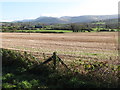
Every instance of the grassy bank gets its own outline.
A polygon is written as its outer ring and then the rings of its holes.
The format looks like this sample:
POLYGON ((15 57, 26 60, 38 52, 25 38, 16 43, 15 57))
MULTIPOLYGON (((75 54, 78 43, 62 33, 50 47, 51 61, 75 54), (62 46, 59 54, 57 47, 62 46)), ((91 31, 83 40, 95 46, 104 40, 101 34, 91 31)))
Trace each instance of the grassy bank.
MULTIPOLYGON (((41 61, 36 59, 35 57, 30 54, 28 54, 25 52, 12 51, 12 50, 1 49, 2 61, 3 61, 2 64, 3 65, 2 70, 3 74, 2 79, 3 82, 2 87, 5 88, 15 88, 13 89, 20 88, 22 89, 27 88, 100 88, 104 87, 108 88, 113 87, 117 87, 116 81, 115 83, 113 79, 113 77, 111 80, 105 81, 105 78, 103 82, 102 78, 104 77, 97 76, 97 79, 96 77, 92 75, 90 71, 94 71, 97 70, 98 67, 101 67, 101 69, 104 65, 104 63, 97 63, 99 62, 88 64, 88 62, 79 61, 79 62, 72 63, 70 68, 76 68, 75 70, 69 71, 65 71, 67 70, 63 68, 62 70, 60 69, 53 70, 53 66, 50 62, 50 64, 41 65, 42 62, 41 61), (77 71, 76 63, 79 63, 84 66, 84 69, 89 73, 85 74, 79 73, 77 71)), ((99 72, 96 72, 96 74, 99 74, 99 72)))

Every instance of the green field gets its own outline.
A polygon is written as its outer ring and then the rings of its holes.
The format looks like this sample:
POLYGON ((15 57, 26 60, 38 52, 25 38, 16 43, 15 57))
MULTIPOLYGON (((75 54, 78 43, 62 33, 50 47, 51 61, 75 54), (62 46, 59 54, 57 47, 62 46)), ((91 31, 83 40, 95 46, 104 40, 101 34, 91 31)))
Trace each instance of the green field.
POLYGON ((43 33, 41 32, 46 33, 48 32, 49 34, 50 32, 53 33, 60 33, 73 32, 69 30, 15 30, 15 32, 23 32, 30 33, 28 32, 33 33, 43 33))
POLYGON ((104 30, 115 31, 120 31, 117 29, 111 29, 99 28, 91 28, 94 30, 91 32, 98 32, 98 30, 104 30))
MULTIPOLYGON (((2 31, 5 32, 12 32, 25 33, 70 33, 74 31, 71 30, 11 30, 7 31, 2 31)), ((99 30, 103 30, 116 31, 120 31, 117 29, 111 29, 97 28, 92 28, 93 31, 90 32, 98 32, 99 30)), ((84 31, 87 32, 89 31, 84 31)))
POLYGON ((91 23, 94 24, 105 24, 105 22, 94 22, 96 23, 91 23))
MULTIPOLYGON (((3 32, 12 32, 25 33, 70 33, 74 31, 70 30, 47 30, 44 29, 40 30, 14 30, 2 31, 3 32)), ((105 31, 104 32, 113 32, 120 31, 119 29, 110 29, 99 27, 101 28, 90 28, 93 30, 89 32, 102 32, 104 31, 99 31, 102 30, 107 30, 105 31)), ((85 31, 83 32, 87 32, 89 31, 85 31)), ((0 30, 0 32, 1 32, 1 31, 0 30)), ((79 32, 80 32, 80 31, 79 30, 79 32)))

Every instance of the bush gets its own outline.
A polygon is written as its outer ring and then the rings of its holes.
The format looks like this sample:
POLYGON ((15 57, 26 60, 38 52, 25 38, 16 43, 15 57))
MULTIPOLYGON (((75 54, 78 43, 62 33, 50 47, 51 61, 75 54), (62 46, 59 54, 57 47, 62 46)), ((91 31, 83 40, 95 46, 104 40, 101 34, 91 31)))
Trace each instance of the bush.
POLYGON ((11 66, 15 68, 23 70, 21 69, 29 69, 35 62, 33 57, 29 55, 25 52, 22 54, 19 53, 21 52, 14 51, 3 49, 2 50, 2 56, 3 62, 2 60, 2 65, 6 67, 10 67, 11 66))
POLYGON ((17 88, 23 88, 21 89, 26 88, 32 88, 32 85, 27 81, 23 81, 19 83, 18 82, 17 88))

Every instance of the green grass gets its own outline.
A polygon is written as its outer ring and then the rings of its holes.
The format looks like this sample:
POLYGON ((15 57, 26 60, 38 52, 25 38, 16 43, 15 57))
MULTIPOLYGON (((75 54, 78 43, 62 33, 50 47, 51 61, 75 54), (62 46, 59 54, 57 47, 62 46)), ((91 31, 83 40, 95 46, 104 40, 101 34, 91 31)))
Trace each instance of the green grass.
POLYGON ((46 32, 51 33, 49 32, 54 33, 62 33, 73 32, 69 30, 17 30, 14 32, 25 32, 38 33, 48 33, 46 32))
MULTIPOLYGON (((71 30, 10 30, 6 31, 2 31, 5 32, 17 32, 22 33, 20 32, 25 33, 69 33, 74 31, 71 30)), ((96 30, 108 30, 108 29, 102 28, 91 28, 94 30, 90 32, 99 32, 96 30)), ((110 31, 120 31, 120 30, 116 29, 109 29, 110 31)), ((86 30, 86 32, 87 32, 87 31, 86 30)))
POLYGON ((97 30, 104 30, 115 31, 120 31, 120 30, 116 29, 111 29, 99 28, 91 28, 94 30, 91 32, 97 32, 97 30))
POLYGON ((94 22, 96 23, 91 23, 94 24, 105 24, 105 22, 94 22))

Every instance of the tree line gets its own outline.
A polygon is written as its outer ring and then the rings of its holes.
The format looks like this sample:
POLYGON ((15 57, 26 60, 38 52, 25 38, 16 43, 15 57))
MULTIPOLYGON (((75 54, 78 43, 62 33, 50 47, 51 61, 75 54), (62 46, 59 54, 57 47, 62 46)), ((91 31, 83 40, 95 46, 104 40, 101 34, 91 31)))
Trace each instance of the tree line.
POLYGON ((0 23, 2 31, 4 32, 7 31, 24 30, 70 30, 74 32, 87 32, 85 31, 89 32, 94 31, 94 28, 96 28, 96 31, 110 31, 108 30, 112 29, 110 30, 119 29, 118 24, 114 23, 110 24, 112 23, 103 23, 105 24, 101 23, 92 22, 90 23, 79 23, 63 24, 46 24, 40 23, 24 22, 2 22, 4 23, 0 23))

